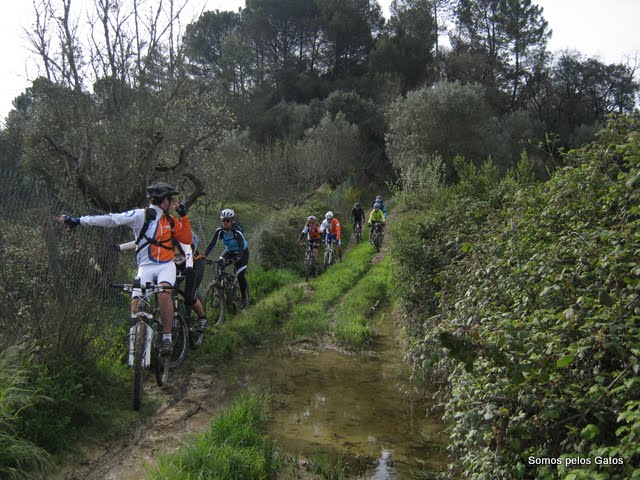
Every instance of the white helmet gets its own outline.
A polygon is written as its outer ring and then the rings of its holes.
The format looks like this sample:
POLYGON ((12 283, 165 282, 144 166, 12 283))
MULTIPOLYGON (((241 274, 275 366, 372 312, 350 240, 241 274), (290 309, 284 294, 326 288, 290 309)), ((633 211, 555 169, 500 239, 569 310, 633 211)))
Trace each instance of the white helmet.
POLYGON ((313 215, 310 215, 307 220, 310 221, 317 221, 317 217, 313 215))
POLYGON ((331 220, 333 217, 334 216, 332 211, 328 211, 325 215, 325 217, 327 220, 331 220))
POLYGON ((234 219, 235 215, 235 212, 231 209, 224 209, 220 214, 220 218, 223 219, 234 219))

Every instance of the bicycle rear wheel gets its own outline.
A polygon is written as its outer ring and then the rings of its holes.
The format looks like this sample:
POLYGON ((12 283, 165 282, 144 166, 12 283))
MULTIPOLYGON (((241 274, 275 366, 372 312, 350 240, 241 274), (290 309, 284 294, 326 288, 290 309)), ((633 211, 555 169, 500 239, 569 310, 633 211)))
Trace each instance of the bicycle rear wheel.
POLYGON ((179 311, 177 315, 174 319, 174 323, 172 329, 172 334, 173 352, 170 358, 169 366, 171 369, 176 368, 183 362, 186 357, 187 353, 189 333, 188 327, 183 312, 179 311))
POLYGON ((204 337, 204 333, 199 330, 199 323, 197 319, 195 319, 191 309, 183 304, 182 306, 187 322, 189 338, 189 346, 194 350, 200 347, 203 341, 204 337))
POLYGON ((165 382, 163 357, 160 354, 160 349, 162 341, 162 331, 161 326, 159 329, 159 325, 156 324, 153 336, 152 351, 151 357, 153 369, 158 386, 163 386, 165 382))
POLYGON ((134 341, 133 346, 134 350, 133 355, 133 392, 132 390, 133 406, 134 410, 139 410, 141 406, 143 393, 144 369, 143 361, 147 331, 146 324, 141 321, 136 324, 134 331, 134 341))
POLYGON ((205 308, 207 316, 210 320, 215 322, 214 326, 220 325, 224 320, 226 307, 225 306, 224 290, 222 286, 214 282, 209 285, 205 293, 205 308))

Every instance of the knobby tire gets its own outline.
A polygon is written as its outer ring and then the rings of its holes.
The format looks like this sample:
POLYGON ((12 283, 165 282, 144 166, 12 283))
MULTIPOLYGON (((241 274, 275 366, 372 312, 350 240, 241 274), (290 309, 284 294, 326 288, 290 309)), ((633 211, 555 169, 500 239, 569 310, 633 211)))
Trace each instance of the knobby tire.
POLYGON ((224 292, 223 288, 214 283, 209 285, 205 294, 205 305, 207 316, 210 320, 215 322, 213 326, 218 326, 224 321, 225 313, 225 307, 224 292))
POLYGON ((199 331, 198 319, 195 320, 190 308, 183 305, 182 308, 186 309, 185 310, 185 318, 189 319, 187 320, 189 336, 189 344, 191 348, 195 350, 200 347, 203 341, 204 337, 204 333, 199 331))
POLYGON ((183 312, 179 311, 173 325, 172 330, 173 353, 170 357, 169 367, 172 369, 177 368, 184 360, 186 358, 189 341, 189 329, 183 312))
POLYGON ((145 322, 138 322, 134 330, 134 336, 135 334, 133 349, 134 347, 133 362, 133 390, 132 394, 133 398, 133 406, 134 410, 139 410, 141 406, 143 393, 144 369, 143 361, 147 329, 145 322))
POLYGON ((311 261, 308 255, 307 255, 305 259, 305 281, 307 281, 308 282, 311 271, 311 261))
POLYGON ((226 283, 226 295, 227 305, 230 312, 235 315, 241 302, 241 295, 238 281, 236 276, 235 278, 234 276, 233 283, 226 283))

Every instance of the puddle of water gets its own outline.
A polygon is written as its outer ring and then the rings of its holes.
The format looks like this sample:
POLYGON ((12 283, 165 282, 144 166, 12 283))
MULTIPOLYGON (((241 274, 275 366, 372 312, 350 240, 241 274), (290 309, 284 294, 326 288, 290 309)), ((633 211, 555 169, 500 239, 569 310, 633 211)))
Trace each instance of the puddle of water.
POLYGON ((266 391, 272 394, 274 401, 271 428, 278 442, 285 450, 311 456, 317 451, 331 449, 347 458, 362 457, 378 463, 367 478, 379 480, 416 478, 412 471, 423 469, 421 461, 439 468, 447 463, 446 457, 431 445, 417 446, 416 441, 424 434, 435 436, 444 428, 439 420, 425 417, 426 404, 408 394, 409 384, 400 354, 394 346, 388 327, 384 322, 379 325, 379 334, 375 356, 350 356, 331 351, 316 353, 293 353, 266 347, 229 365, 221 374, 220 383, 228 385, 225 397, 232 399, 241 391, 266 391))

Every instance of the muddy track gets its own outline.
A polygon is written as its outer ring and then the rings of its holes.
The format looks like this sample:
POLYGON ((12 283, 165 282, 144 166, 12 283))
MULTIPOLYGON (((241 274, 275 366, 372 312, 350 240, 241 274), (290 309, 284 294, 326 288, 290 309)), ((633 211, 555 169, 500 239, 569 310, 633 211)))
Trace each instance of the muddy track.
POLYGON ((157 453, 169 453, 176 450, 186 436, 204 430, 220 408, 220 401, 224 392, 216 388, 215 373, 206 373, 205 369, 187 374, 184 367, 174 373, 172 383, 163 389, 156 386, 155 382, 151 377, 145 384, 145 401, 161 401, 160 407, 153 415, 144 419, 130 432, 99 447, 89 447, 83 452, 70 459, 60 472, 50 478, 57 480, 100 480, 104 479, 131 480, 143 478, 145 474, 144 464, 154 465, 157 453))

